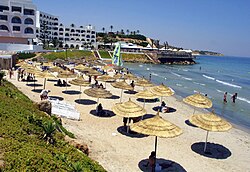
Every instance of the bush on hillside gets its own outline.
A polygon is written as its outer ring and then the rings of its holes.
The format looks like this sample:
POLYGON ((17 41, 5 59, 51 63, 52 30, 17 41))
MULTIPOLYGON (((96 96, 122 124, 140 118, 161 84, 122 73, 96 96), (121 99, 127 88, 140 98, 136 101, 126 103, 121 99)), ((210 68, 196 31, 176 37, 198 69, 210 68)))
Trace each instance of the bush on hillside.
POLYGON ((85 171, 105 171, 98 163, 92 160, 84 154, 80 152, 75 148, 64 141, 64 135, 53 128, 49 126, 49 133, 53 135, 53 139, 55 140, 54 144, 47 144, 46 140, 43 139, 44 135, 44 130, 43 128, 44 124, 54 123, 53 119, 48 116, 44 113, 38 110, 31 100, 30 100, 15 87, 10 83, 4 80, 4 86, 0 87, 0 138, 1 138, 0 145, 0 152, 3 153, 4 159, 4 166, 0 167, 0 171, 72 171, 72 166, 76 166, 76 169, 80 169, 79 167, 85 171), (80 165, 76 164, 77 161, 80 165))
POLYGON ((17 54, 19 59, 26 59, 31 58, 36 56, 36 54, 34 53, 19 53, 17 54))

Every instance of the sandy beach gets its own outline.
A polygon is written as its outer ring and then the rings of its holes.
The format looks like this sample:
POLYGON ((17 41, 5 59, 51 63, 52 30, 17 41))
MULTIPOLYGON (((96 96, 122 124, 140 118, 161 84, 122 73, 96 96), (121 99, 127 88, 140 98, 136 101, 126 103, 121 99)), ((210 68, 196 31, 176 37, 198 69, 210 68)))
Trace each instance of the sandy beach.
MULTIPOLYGON (((175 112, 159 114, 164 118, 177 125, 183 130, 183 134, 178 137, 172 138, 158 138, 157 158, 163 159, 169 166, 168 171, 190 171, 194 172, 207 171, 214 171, 218 172, 227 171, 250 171, 250 166, 249 162, 250 156, 250 134, 234 127, 227 132, 209 132, 208 142, 215 144, 207 149, 212 152, 218 150, 220 159, 205 157, 195 152, 201 144, 197 143, 205 141, 206 131, 199 128, 188 125, 184 122, 193 114, 193 108, 172 96, 163 98, 169 107, 176 109, 175 112)), ((90 157, 100 163, 107 171, 114 172, 127 172, 142 171, 140 168, 143 164, 142 160, 147 159, 150 154, 154 149, 154 136, 148 136, 138 137, 135 135, 126 136, 121 130, 123 123, 122 118, 118 116, 104 117, 99 117, 89 113, 96 109, 96 105, 92 102, 97 100, 82 93, 81 99, 87 100, 80 104, 74 101, 79 98, 79 94, 73 94, 73 95, 62 93, 66 88, 60 87, 53 86, 57 82, 47 81, 46 89, 50 90, 49 96, 57 96, 61 97, 66 101, 76 104, 76 108, 81 114, 81 120, 77 121, 63 118, 63 125, 79 139, 86 143, 90 149, 90 157)), ((7 79, 32 100, 36 102, 40 100, 38 93, 32 91, 33 87, 26 85, 26 82, 18 82, 15 76, 13 79, 7 79)), ((111 111, 112 106, 120 101, 116 96, 120 96, 121 90, 113 87, 107 83, 107 88, 113 95, 117 95, 112 99, 99 99, 105 110, 111 111)), ((146 103, 147 116, 154 115, 157 113, 152 108, 160 105, 160 101, 155 103, 146 103)), ((142 106, 143 102, 138 102, 133 94, 129 94, 123 93, 122 101, 128 101, 129 98, 142 106)), ((67 89, 72 90, 79 91, 79 87, 72 85, 67 89)), ((44 79, 38 79, 38 84, 43 84, 44 79)), ((142 87, 135 86, 136 91, 142 90, 142 87)), ((202 113, 203 111, 197 108, 195 113, 202 113)), ((44 88, 41 86, 36 89, 44 88)), ((83 86, 82 90, 87 89, 83 86)))

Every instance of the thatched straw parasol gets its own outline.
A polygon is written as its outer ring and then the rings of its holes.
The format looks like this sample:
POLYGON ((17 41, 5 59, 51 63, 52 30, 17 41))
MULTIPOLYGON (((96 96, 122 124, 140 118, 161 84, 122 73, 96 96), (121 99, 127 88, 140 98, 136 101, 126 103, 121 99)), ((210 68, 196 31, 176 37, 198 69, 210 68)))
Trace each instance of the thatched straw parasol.
POLYGON ((157 86, 156 86, 149 88, 149 91, 156 95, 161 96, 161 100, 162 102, 162 97, 172 96, 174 93, 174 91, 168 87, 166 86, 162 83, 161 85, 157 86))
POLYGON ((156 155, 157 147, 157 137, 172 138, 180 135, 183 133, 181 129, 182 128, 180 128, 172 123, 164 119, 160 116, 159 117, 159 112, 152 118, 146 119, 136 123, 132 124, 130 128, 133 131, 147 135, 156 136, 155 139, 155 153, 156 155))
POLYGON ((46 79, 52 79, 56 78, 54 75, 47 71, 43 72, 37 73, 34 75, 38 78, 44 78, 44 88, 42 89, 45 89, 46 85, 46 79))
MULTIPOLYGON (((204 96, 199 93, 195 94, 194 94, 183 99, 184 102, 195 107, 202 108, 211 108, 212 106, 212 101, 208 98, 205 96, 204 96)), ((195 108, 193 113, 194 115, 195 110, 195 108)))
POLYGON ((81 70, 84 70, 88 69, 89 71, 90 68, 81 64, 79 66, 78 64, 75 68, 75 69, 83 71, 81 70))
POLYGON ((40 66, 44 66, 51 67, 54 65, 51 63, 44 63, 40 66))
MULTIPOLYGON (((142 116, 146 114, 146 110, 137 104, 132 101, 131 100, 129 97, 129 101, 123 103, 119 103, 115 104, 116 105, 112 107, 112 111, 117 115, 123 117, 129 118, 138 117, 142 116)), ((127 131, 128 133, 129 128, 128 126, 127 131)))
POLYGON ((66 78, 66 91, 67 89, 67 79, 70 78, 74 78, 77 76, 75 74, 69 71, 64 71, 60 73, 59 73, 57 77, 60 78, 66 78))
POLYGON ((82 78, 83 77, 77 77, 77 78, 70 81, 68 82, 71 84, 78 86, 80 86, 80 93, 79 100, 81 97, 81 88, 82 86, 87 87, 85 86, 90 86, 90 83, 82 78))
POLYGON ((48 71, 52 72, 56 72, 61 73, 65 71, 60 67, 56 66, 54 66, 48 69, 50 70, 48 71))
POLYGON ((88 72, 87 75, 92 76, 101 76, 102 74, 101 73, 94 70, 92 70, 88 72))
POLYGON ((143 109, 145 106, 145 99, 155 99, 159 97, 159 96, 156 95, 152 93, 148 90, 145 90, 141 91, 135 94, 136 97, 139 98, 144 99, 143 109))
POLYGON ((230 123, 218 116, 213 112, 212 113, 206 114, 196 114, 191 116, 189 120, 192 124, 198 126, 198 127, 207 131, 206 140, 204 148, 204 152, 206 151, 208 135, 209 131, 220 132, 228 131, 228 130, 232 128, 232 126, 230 123))
POLYGON ((142 79, 138 79, 135 83, 135 85, 140 86, 144 87, 142 88, 146 87, 150 87, 154 86, 154 84, 147 80, 143 78, 142 79))
POLYGON ((112 94, 108 91, 106 89, 100 88, 91 88, 84 90, 84 93, 89 96, 92 97, 98 98, 97 99, 97 105, 99 102, 99 98, 107 98, 112 97, 112 94))
POLYGON ((130 73, 124 76, 126 76, 126 79, 133 80, 137 80, 138 78, 134 75, 130 73))
POLYGON ((115 81, 115 78, 112 77, 108 75, 103 75, 101 76, 96 79, 97 81, 101 81, 105 82, 105 89, 106 87, 106 82, 111 82, 115 81))
POLYGON ((111 84, 113 87, 121 89, 121 94, 120 101, 121 103, 122 97, 123 90, 133 90, 133 87, 125 82, 126 81, 122 81, 118 82, 111 83, 111 84))

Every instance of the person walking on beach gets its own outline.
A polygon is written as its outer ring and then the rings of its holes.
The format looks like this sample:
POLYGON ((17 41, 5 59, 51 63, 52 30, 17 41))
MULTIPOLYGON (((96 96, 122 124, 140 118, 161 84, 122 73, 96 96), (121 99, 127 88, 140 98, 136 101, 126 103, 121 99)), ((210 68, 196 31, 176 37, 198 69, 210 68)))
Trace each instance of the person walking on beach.
POLYGON ((223 102, 226 103, 227 103, 227 91, 226 93, 225 91, 224 96, 223 102))
POLYGON ((152 77, 151 72, 149 76, 149 81, 151 81, 151 75, 152 77))
POLYGON ((235 101, 237 98, 237 93, 235 93, 231 98, 233 102, 234 104, 235 102, 235 101))

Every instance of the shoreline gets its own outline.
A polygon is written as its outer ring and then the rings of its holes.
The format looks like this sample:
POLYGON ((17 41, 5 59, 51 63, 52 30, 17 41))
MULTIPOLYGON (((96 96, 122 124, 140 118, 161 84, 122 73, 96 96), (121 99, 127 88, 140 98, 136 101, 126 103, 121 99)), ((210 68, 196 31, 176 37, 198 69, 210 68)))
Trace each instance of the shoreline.
MULTIPOLYGON (((119 132, 119 126, 123 125, 121 117, 115 116, 108 118, 102 118, 91 114, 90 111, 96 108, 96 104, 88 105, 78 104, 74 101, 80 95, 70 95, 61 93, 65 88, 54 87, 54 82, 48 81, 46 88, 51 90, 50 95, 58 95, 64 98, 64 101, 68 101, 75 104, 78 111, 81 112, 81 120, 78 121, 62 118, 63 124, 69 131, 73 132, 78 139, 86 143, 90 149, 90 157, 98 162, 107 170, 113 172, 122 171, 141 171, 138 166, 141 161, 148 157, 153 147, 154 137, 150 136, 140 138, 127 136, 119 132)), ((178 111, 171 113, 161 114, 162 117, 172 122, 183 129, 184 133, 179 137, 170 139, 164 138, 159 138, 157 157, 172 161, 187 171, 199 171, 202 169, 208 171, 246 171, 250 170, 247 160, 249 159, 250 151, 250 134, 235 128, 223 133, 211 133, 209 136, 209 143, 215 142, 229 149, 232 154, 227 159, 218 160, 204 157, 192 151, 191 147, 195 143, 205 140, 205 131, 185 124, 185 120, 193 113, 193 109, 179 100, 175 97, 168 97, 163 99, 169 106, 174 108, 178 111), (226 141, 225 138, 231 138, 226 141)), ((26 86, 26 82, 18 82, 15 78, 10 80, 17 88, 34 101, 39 101, 39 94, 31 91, 32 87, 26 86)), ((113 105, 119 101, 119 99, 101 99, 100 101, 103 105, 104 109, 110 110, 113 105)), ((157 113, 151 109, 160 103, 158 102, 154 103, 147 103, 145 107, 148 113, 154 115, 157 113)), ((113 95, 120 95, 120 89, 116 89, 107 83, 107 90, 111 91, 113 95)), ((133 96, 123 93, 123 101, 127 101, 129 97, 138 104, 142 106, 142 102, 137 102, 133 96)), ((84 99, 96 101, 97 100, 82 93, 82 99, 84 99)), ((79 90, 79 87, 71 85, 70 90, 79 90)), ((38 78, 38 83, 43 83, 43 79, 38 78)), ((142 90, 141 87, 136 86, 136 91, 142 90)), ((198 109, 196 113, 201 112, 198 109)), ((85 86, 83 90, 87 88, 85 86)))

